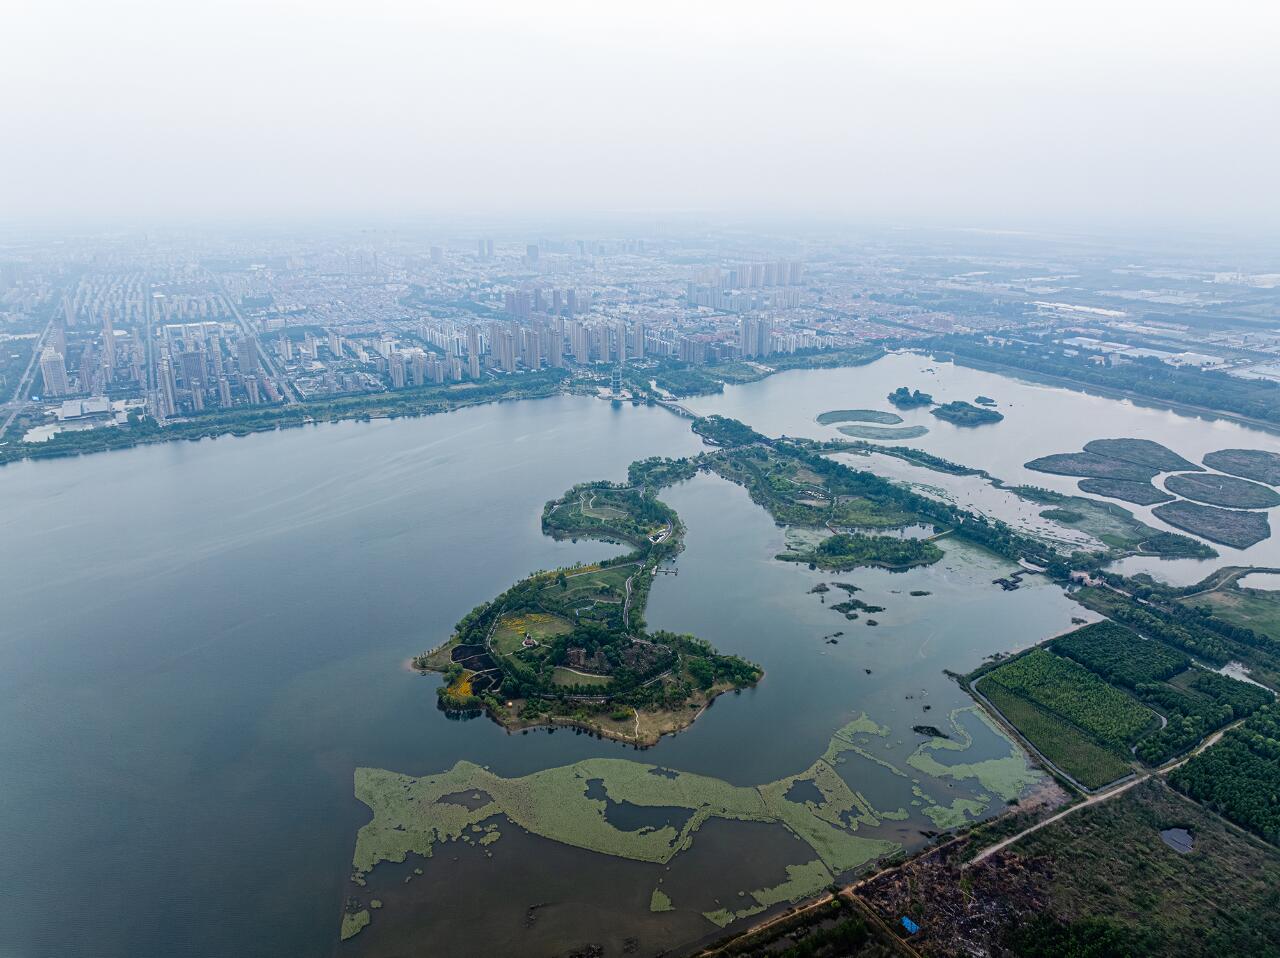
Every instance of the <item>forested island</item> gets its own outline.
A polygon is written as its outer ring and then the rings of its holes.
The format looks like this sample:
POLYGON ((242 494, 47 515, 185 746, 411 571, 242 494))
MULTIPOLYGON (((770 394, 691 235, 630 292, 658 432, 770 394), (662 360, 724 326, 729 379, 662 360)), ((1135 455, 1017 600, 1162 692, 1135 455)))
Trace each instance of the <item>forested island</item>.
POLYGON ((932 405, 934 399, 930 394, 924 393, 917 389, 913 391, 908 386, 900 386, 887 396, 888 402, 900 408, 912 408, 932 405))
POLYGON ((930 411, 933 416, 958 426, 977 426, 999 422, 1005 418, 1002 414, 991 409, 985 409, 966 402, 957 400, 935 407, 930 411))
POLYGON ((901 571, 915 566, 930 564, 939 560, 943 553, 937 546, 925 540, 887 536, 871 536, 859 534, 838 533, 827 538, 809 551, 780 553, 777 558, 787 561, 805 563, 812 567, 835 571, 840 571, 863 566, 873 566, 901 571))
POLYGON ((418 670, 443 672, 447 680, 437 691, 441 708, 459 714, 484 712, 511 730, 540 725, 569 724, 636 745, 647 745, 690 724, 718 694, 758 683, 762 670, 735 656, 718 654, 707 642, 686 634, 646 630, 643 615, 652 581, 661 563, 678 553, 684 530, 676 513, 656 497, 662 486, 690 476, 694 469, 689 461, 649 460, 631 464, 629 486, 603 482, 580 484, 545 506, 542 518, 543 533, 559 538, 586 538, 623 543, 633 548, 625 555, 596 563, 535 573, 463 617, 446 644, 413 660, 418 670))

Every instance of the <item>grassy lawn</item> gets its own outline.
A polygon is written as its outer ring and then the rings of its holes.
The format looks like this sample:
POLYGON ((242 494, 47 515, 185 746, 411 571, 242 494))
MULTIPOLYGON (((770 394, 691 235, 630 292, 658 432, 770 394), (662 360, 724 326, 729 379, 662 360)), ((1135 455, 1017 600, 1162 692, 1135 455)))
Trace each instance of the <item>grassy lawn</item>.
POLYGON ((588 517, 604 520, 608 520, 624 518, 629 514, 627 510, 611 504, 606 493, 600 492, 596 493, 587 493, 584 498, 580 498, 578 504, 582 514, 588 517))
POLYGON ((979 680, 978 690, 990 700, 1019 732, 1053 763, 1087 787, 1094 788, 1107 784, 1131 771, 1130 764, 1114 752, 1100 745, 1072 725, 995 682, 979 680))
POLYGON ((506 614, 500 619, 494 634, 493 644, 496 651, 501 654, 510 654, 522 648, 522 643, 526 632, 533 638, 544 644, 553 637, 570 632, 573 626, 569 621, 558 616, 542 613, 506 614))
POLYGON ((1191 606, 1210 605, 1216 616, 1233 624, 1262 632, 1274 638, 1280 638, 1280 593, 1241 588, 1231 585, 1224 588, 1180 600, 1183 604, 1191 606))
POLYGON ((563 667, 556 667, 551 678, 554 684, 563 686, 586 685, 602 687, 608 685, 611 680, 609 677, 583 674, 563 667))
POLYGON ((636 565, 627 565, 607 568, 568 577, 566 587, 563 591, 554 581, 543 588, 557 596, 559 601, 572 605, 581 604, 596 599, 605 599, 621 601, 625 596, 625 583, 628 577, 636 571, 636 565))
POLYGON ((904 526, 917 520, 909 514, 898 510, 887 509, 863 498, 847 498, 839 501, 833 509, 831 518, 837 525, 873 528, 890 528, 904 526))

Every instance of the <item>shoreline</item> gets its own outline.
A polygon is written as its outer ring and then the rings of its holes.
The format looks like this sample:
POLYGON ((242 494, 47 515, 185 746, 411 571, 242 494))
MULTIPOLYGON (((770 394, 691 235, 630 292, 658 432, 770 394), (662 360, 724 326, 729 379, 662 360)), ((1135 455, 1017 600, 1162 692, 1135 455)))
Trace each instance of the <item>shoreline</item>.
MULTIPOLYGON (((724 694, 735 691, 741 691, 741 687, 726 685, 719 688, 713 687, 697 711, 681 723, 652 735, 629 734, 623 731, 592 724, 589 720, 563 715, 542 715, 528 720, 518 717, 504 719, 486 705, 476 709, 451 709, 441 705, 440 709, 448 714, 464 716, 476 713, 475 717, 486 717, 510 734, 520 733, 539 728, 546 728, 551 731, 558 727, 575 728, 598 735, 599 737, 644 750, 655 747, 666 737, 679 734, 688 729, 724 694)), ((414 656, 402 663, 407 671, 420 675, 441 674, 438 670, 431 668, 420 668, 414 665, 414 656)), ((640 716, 648 714, 632 707, 633 718, 638 724, 640 716)), ((765 677, 763 668, 756 684, 745 687, 754 690, 765 677)))

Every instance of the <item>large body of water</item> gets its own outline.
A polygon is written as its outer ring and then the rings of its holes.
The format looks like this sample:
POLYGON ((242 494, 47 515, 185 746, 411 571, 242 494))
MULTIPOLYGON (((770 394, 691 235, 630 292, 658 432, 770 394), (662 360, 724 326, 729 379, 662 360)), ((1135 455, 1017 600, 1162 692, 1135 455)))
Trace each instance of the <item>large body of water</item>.
MULTIPOLYGON (((706 475, 664 493, 689 526, 678 574, 655 583, 647 617, 651 626, 690 631, 767 668, 759 689, 720 700, 689 730, 644 753, 567 732, 510 736, 489 721, 451 722, 435 709, 434 680, 408 673, 404 660, 444 639, 457 618, 532 570, 602 556, 609 546, 557 542, 539 532, 540 506, 579 480, 623 477, 628 462, 648 455, 687 455, 702 448, 686 422, 660 409, 615 409, 593 399, 562 398, 500 404, 422 419, 340 424, 196 444, 170 444, 65 461, 15 464, 0 470, 0 728, 0 837, 4 848, 0 956, 304 956, 333 954, 355 833, 369 812, 352 797, 352 770, 361 764, 426 775, 466 758, 508 777, 593 756, 634 757, 751 786, 798 772, 822 753, 833 731, 863 712, 889 727, 885 758, 900 763, 913 748, 912 723, 944 724, 950 710, 969 704, 941 670, 967 671, 992 652, 1024 647, 1065 629, 1083 612, 1054 587, 1034 584, 1009 594, 990 584, 1002 564, 957 544, 938 565, 898 575, 870 569, 838 577, 860 585, 859 599, 885 607, 874 628, 834 613, 810 587, 831 577, 773 560, 783 534, 740 488, 706 475)), ((770 434, 836 435, 812 420, 825 409, 878 406, 891 387, 916 384, 943 400, 986 393, 1000 401, 1005 423, 963 432, 925 416, 932 433, 911 444, 999 475, 1072 491, 1071 481, 1021 472, 1022 461, 1102 436, 1148 436, 1191 458, 1225 445, 1280 449, 1268 435, 902 356, 859 369, 784 374, 690 404, 737 417, 770 434)), ((517 833, 494 846, 493 859, 463 853, 406 888, 439 895, 421 927, 424 954, 482 953, 490 915, 493 934, 529 934, 527 954, 555 954, 548 942, 595 934, 590 910, 652 942, 674 943, 708 931, 688 914, 647 915, 651 877, 626 863, 517 833), (518 921, 529 903, 572 894, 571 887, 609 890, 539 929, 518 921)), ((748 840, 718 827, 699 834, 694 875, 773 864, 771 835, 748 840)), ((377 927, 402 935, 421 897, 394 907, 342 950, 397 953, 377 927)), ((884 808, 904 800, 869 770, 861 788, 884 808)), ((926 824, 913 819, 895 826, 909 845, 926 824)))

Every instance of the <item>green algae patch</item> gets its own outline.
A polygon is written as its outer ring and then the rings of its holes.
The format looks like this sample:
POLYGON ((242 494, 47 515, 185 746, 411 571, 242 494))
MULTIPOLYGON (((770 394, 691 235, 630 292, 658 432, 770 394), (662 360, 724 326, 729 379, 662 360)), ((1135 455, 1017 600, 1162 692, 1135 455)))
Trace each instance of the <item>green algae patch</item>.
MULTIPOLYGON (((907 780, 910 774, 875 753, 894 746, 889 730, 863 713, 833 733, 823 754, 800 773, 754 787, 735 785, 719 779, 625 759, 597 758, 507 779, 466 760, 441 773, 416 777, 379 769, 355 769, 355 796, 372 810, 372 818, 357 834, 352 879, 358 885, 379 862, 404 862, 410 853, 431 857, 436 846, 458 841, 485 846, 500 840, 503 821, 544 838, 612 857, 665 865, 691 847, 699 830, 712 819, 782 825, 809 848, 806 862, 786 864, 787 877, 779 884, 749 892, 747 907, 703 913, 720 927, 773 906, 814 894, 837 877, 901 850, 901 844, 857 833, 909 817, 905 807, 881 812, 836 770, 851 752, 907 780), (611 803, 689 810, 680 824, 626 831, 615 827, 605 815, 611 803), (798 794, 810 796, 803 801, 786 797, 797 783, 809 783, 798 794)), ((976 779, 986 793, 1011 800, 1039 778, 1016 747, 981 710, 973 706, 951 712, 952 738, 934 738, 918 747, 906 763, 933 779, 976 779), (974 740, 958 719, 961 711, 973 711, 1009 745, 1009 756, 963 764, 945 764, 938 758, 962 757, 974 740)), ((988 806, 983 801, 965 797, 945 806, 932 799, 913 778, 914 805, 943 830, 981 816, 988 806)), ((667 894, 655 887, 649 909, 659 913, 675 908, 667 894)), ((369 919, 344 915, 344 931, 354 935, 369 919)))
POLYGON ((978 819, 987 807, 985 803, 971 799, 957 798, 950 806, 934 804, 924 808, 923 812, 934 824, 939 830, 948 830, 963 827, 969 820, 968 815, 978 819))
POLYGON ((765 906, 755 906, 739 911, 731 911, 727 909, 721 909, 710 912, 704 912, 703 916, 719 927, 723 928, 734 921, 743 918, 749 917, 765 910, 765 906))
POLYGON ((774 905, 792 902, 814 895, 833 881, 833 876, 821 860, 814 860, 807 863, 787 866, 787 879, 776 885, 750 892, 750 896, 756 903, 740 910, 721 909, 710 912, 704 912, 703 916, 716 925, 723 928, 734 921, 755 915, 774 905))
POLYGON ((1043 777, 1028 762, 1025 756, 985 712, 976 706, 952 710, 949 720, 957 740, 936 737, 920 745, 907 760, 908 765, 935 778, 976 779, 983 788, 1007 801, 1017 798, 1043 777), (1003 757, 970 763, 944 764, 935 757, 934 752, 964 752, 972 746, 972 735, 957 721, 961 712, 970 712, 976 715, 1009 746, 1009 754, 1003 757))
POLYGON ((653 913, 669 912, 674 910, 674 906, 670 898, 660 889, 655 888, 652 893, 651 897, 649 910, 653 913))
POLYGON ((341 939, 345 941, 358 934, 370 924, 371 918, 369 910, 362 910, 353 914, 344 914, 341 931, 341 939))
POLYGON ((792 902, 815 894, 833 881, 834 877, 821 860, 814 860, 807 863, 787 866, 788 879, 777 885, 751 892, 751 896, 762 906, 766 907, 786 902, 792 902))

